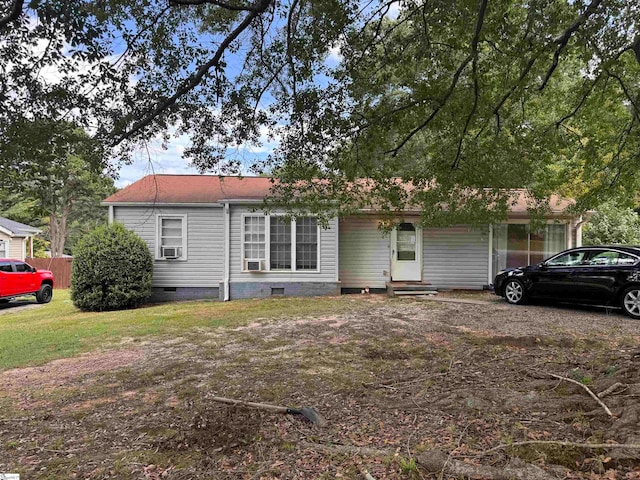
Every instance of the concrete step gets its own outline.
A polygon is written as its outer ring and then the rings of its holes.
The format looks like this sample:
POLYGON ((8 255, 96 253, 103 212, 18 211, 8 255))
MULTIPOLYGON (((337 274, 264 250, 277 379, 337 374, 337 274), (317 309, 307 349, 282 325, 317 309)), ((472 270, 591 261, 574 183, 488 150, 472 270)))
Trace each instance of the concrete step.
POLYGON ((433 296, 437 295, 438 292, 434 289, 432 290, 393 290, 393 295, 407 296, 410 295, 426 295, 433 296))

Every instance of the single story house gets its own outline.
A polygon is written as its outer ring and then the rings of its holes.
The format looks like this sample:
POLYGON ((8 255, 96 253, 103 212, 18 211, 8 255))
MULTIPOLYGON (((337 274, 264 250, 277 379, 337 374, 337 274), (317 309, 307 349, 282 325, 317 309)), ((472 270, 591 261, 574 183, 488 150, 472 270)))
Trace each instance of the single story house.
POLYGON ((367 288, 371 291, 386 289, 391 282, 413 282, 439 289, 486 289, 498 271, 506 267, 534 263, 567 248, 581 245, 582 218, 568 215, 564 211, 571 202, 555 197, 550 199, 551 215, 544 229, 531 232, 524 193, 512 208, 506 223, 476 229, 462 225, 445 228, 420 228, 418 212, 406 211, 398 228, 387 234, 379 229, 380 219, 374 211, 346 218, 333 218, 325 229, 312 216, 291 219, 279 214, 264 215, 259 209, 272 183, 265 177, 225 177, 202 175, 149 175, 108 197, 102 204, 109 207, 109 222, 118 221, 145 240, 154 258, 153 286, 155 299, 217 298, 225 300, 283 295, 327 295, 367 288))
POLYGON ((2 217, 0 217, 0 258, 11 258, 24 261, 27 255, 33 257, 33 236, 42 233, 40 229, 2 217))

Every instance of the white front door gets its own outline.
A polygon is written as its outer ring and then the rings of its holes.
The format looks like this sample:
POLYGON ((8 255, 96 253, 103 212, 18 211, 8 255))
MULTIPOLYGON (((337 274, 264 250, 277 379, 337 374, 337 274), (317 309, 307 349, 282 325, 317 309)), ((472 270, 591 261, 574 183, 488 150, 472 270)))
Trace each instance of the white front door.
POLYGON ((391 237, 391 277, 392 281, 420 281, 422 278, 422 230, 412 222, 408 221, 400 224, 397 228, 393 230, 391 237))

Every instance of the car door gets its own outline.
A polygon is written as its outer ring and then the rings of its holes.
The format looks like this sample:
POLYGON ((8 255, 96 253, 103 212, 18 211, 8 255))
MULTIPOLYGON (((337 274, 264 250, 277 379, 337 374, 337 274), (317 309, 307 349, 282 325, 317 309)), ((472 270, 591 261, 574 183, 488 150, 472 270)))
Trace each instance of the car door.
POLYGON ((0 261, 0 297, 3 297, 13 295, 15 291, 15 286, 12 281, 13 275, 13 271, 12 267, 11 262, 7 261, 0 261))
POLYGON ((620 285, 623 278, 627 277, 629 273, 634 270, 633 265, 638 261, 637 257, 627 253, 613 249, 592 249, 586 259, 584 267, 573 273, 573 282, 578 293, 578 301, 589 304, 605 305, 611 302, 612 298, 620 285))
POLYGON ((36 276, 34 275, 30 266, 23 262, 13 262, 14 268, 14 284, 16 288, 16 294, 31 293, 37 290, 34 285, 36 276))
POLYGON ((553 257, 544 262, 538 266, 531 272, 530 276, 532 283, 530 291, 532 296, 542 298, 547 298, 562 301, 574 301, 579 294, 573 281, 574 275, 583 265, 583 262, 588 252, 584 250, 572 250, 553 257))

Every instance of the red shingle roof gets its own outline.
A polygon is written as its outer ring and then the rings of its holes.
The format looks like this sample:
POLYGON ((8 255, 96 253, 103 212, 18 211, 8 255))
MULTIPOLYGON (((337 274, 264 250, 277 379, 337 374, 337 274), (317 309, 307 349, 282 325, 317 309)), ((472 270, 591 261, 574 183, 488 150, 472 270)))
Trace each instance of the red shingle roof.
POLYGON ((159 174, 146 176, 112 195, 104 200, 105 203, 214 203, 224 199, 235 200, 241 199, 262 200, 268 193, 271 186, 270 178, 263 177, 226 177, 207 175, 163 175, 159 174))
MULTIPOLYGON (((105 199, 104 203, 139 203, 178 204, 216 203, 222 200, 253 200, 260 201, 267 196, 272 185, 270 177, 245 177, 202 175, 184 175, 158 174, 146 176, 105 199)), ((517 195, 515 204, 510 207, 511 214, 518 215, 527 215, 527 209, 532 203, 523 190, 513 190, 517 195)), ((551 212, 558 214, 564 212, 566 208, 573 204, 573 200, 562 198, 553 194, 549 199, 549 205, 551 212)))

